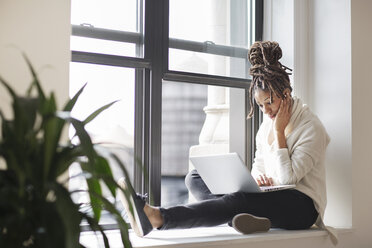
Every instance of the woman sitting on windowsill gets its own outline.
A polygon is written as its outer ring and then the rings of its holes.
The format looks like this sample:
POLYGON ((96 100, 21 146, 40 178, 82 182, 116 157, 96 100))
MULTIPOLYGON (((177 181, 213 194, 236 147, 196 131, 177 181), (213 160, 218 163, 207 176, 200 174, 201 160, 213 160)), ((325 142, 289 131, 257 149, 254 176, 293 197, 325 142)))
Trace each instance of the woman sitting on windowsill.
MULTIPOLYGON (((292 90, 286 67, 278 61, 282 56, 282 51, 277 42, 255 42, 249 50, 250 71, 252 82, 250 87, 251 109, 249 117, 253 116, 254 108, 253 98, 263 113, 267 116, 261 125, 257 134, 257 149, 254 162, 252 166, 252 174, 260 186, 290 184, 296 184, 296 188, 279 191, 263 193, 251 193, 239 192, 218 196, 211 194, 203 181, 195 170, 190 172, 186 178, 186 184, 190 192, 197 198, 198 202, 191 204, 165 208, 151 206, 146 203, 145 199, 131 190, 131 197, 135 204, 134 215, 129 214, 132 227, 138 236, 143 236, 147 234, 154 228, 162 230, 178 228, 186 228, 212 226, 228 223, 239 232, 246 234, 267 231, 272 227, 281 228, 292 230, 309 228, 314 224, 329 231, 333 242, 338 241, 330 228, 324 226, 323 217, 326 205, 325 160, 326 148, 329 142, 329 137, 320 121, 300 99, 291 96, 292 90)), ((128 213, 130 213, 126 198, 121 197, 128 213)), ((120 182, 125 186, 125 179, 120 182)))

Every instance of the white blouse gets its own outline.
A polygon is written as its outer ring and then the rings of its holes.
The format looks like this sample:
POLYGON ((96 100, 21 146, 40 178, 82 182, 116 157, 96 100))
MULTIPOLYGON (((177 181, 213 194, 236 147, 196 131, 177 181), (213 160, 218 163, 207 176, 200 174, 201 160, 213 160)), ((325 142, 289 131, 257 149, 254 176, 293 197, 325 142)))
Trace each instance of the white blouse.
POLYGON ((288 125, 285 130, 287 148, 278 149, 276 141, 269 145, 268 137, 273 124, 272 120, 268 118, 264 120, 259 129, 256 138, 256 144, 257 148, 253 165, 252 166, 252 174, 255 179, 262 174, 272 177, 275 185, 288 184, 296 184, 296 189, 310 197, 314 202, 315 207, 319 214, 316 225, 327 230, 331 234, 332 242, 337 243, 337 238, 333 230, 323 224, 324 213, 327 201, 326 190, 325 157, 326 149, 330 139, 323 125, 316 115, 312 113, 308 107, 302 103, 300 99, 294 98, 291 117, 288 125))

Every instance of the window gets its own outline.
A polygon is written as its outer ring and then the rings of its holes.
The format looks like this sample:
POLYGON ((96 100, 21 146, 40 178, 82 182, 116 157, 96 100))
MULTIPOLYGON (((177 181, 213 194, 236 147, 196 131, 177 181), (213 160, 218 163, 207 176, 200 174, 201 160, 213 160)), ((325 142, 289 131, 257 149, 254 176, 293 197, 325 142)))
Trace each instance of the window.
POLYGON ((192 168, 187 157, 204 153, 238 152, 248 165, 252 155, 245 152, 251 147, 252 135, 246 132, 252 130, 252 123, 246 120, 247 94, 246 90, 249 86, 249 78, 248 74, 249 64, 247 58, 248 48, 254 39, 254 19, 256 6, 254 1, 240 0, 236 1, 224 0, 220 1, 176 0, 169 0, 169 21, 168 68, 165 72, 162 87, 162 145, 161 168, 162 181, 161 192, 161 201, 164 206, 188 202, 187 191, 183 183, 185 175, 192 168), (171 181, 173 186, 168 186, 171 181))
MULTIPOLYGON (((88 129, 94 140, 123 144, 130 148, 124 152, 116 147, 118 153, 128 153, 122 157, 130 168, 136 190, 143 193, 149 192, 151 202, 157 205, 167 206, 186 202, 188 197, 183 181, 184 177, 190 168, 188 158, 190 154, 203 152, 204 148, 211 152, 238 152, 249 166, 254 148, 254 134, 259 122, 258 118, 247 121, 247 91, 250 81, 248 74, 249 64, 246 58, 249 46, 254 40, 262 38, 262 1, 246 0, 199 1, 195 0, 162 0, 156 1, 132 0, 89 1, 73 0, 71 20, 72 25, 71 48, 72 52, 70 93, 74 94, 80 86, 87 82, 86 90, 77 104, 74 115, 82 119, 95 107, 114 100, 120 100, 100 118, 92 122, 88 129), (140 159, 148 172, 148 179, 136 168, 132 155, 140 159)), ((109 216, 102 221, 109 224, 109 216)), ((78 200, 86 199, 82 195, 78 200)))
MULTIPOLYGON (((142 178, 142 173, 136 169, 134 157, 142 153, 143 142, 139 140, 142 127, 143 88, 145 75, 150 73, 150 63, 143 59, 143 1, 131 0, 111 0, 103 2, 98 0, 90 1, 82 1, 72 1, 72 10, 71 14, 72 32, 71 40, 72 60, 70 67, 70 96, 74 95, 86 82, 87 84, 72 113, 76 117, 82 119, 99 107, 113 101, 118 101, 87 126, 87 130, 90 134, 93 141, 102 143, 121 158, 127 167, 128 171, 132 178, 142 178)), ((78 165, 72 165, 70 171, 71 178, 69 186, 71 190, 82 187, 86 187, 78 177, 72 177, 81 171, 78 165)), ((74 194, 75 201, 83 203, 89 212, 89 198, 85 193, 74 194)), ((102 213, 101 223, 105 224, 109 229, 112 222, 108 213, 102 213)), ((119 179, 122 175, 116 167, 112 166, 115 179, 119 179)), ((117 201, 117 208, 123 210, 122 205, 117 201)), ((140 189, 140 180, 137 180, 137 189, 140 189)), ((109 199, 113 202, 117 199, 109 199)))
POLYGON ((247 78, 248 73, 247 49, 251 39, 250 24, 249 1, 244 0, 232 1, 228 0, 218 1, 199 1, 195 0, 185 1, 170 0, 169 13, 169 69, 173 70, 206 74, 213 75, 243 78, 247 78))

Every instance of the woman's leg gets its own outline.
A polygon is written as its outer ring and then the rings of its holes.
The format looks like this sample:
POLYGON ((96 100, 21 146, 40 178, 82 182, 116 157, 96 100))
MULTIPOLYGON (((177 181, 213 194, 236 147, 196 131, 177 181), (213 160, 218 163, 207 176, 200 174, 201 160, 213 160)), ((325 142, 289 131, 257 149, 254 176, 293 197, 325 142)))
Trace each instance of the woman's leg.
POLYGON ((196 170, 194 169, 187 174, 185 178, 185 184, 188 189, 189 192, 194 196, 197 201, 201 201, 210 199, 214 199, 219 197, 221 196, 214 195, 212 194, 196 170))
POLYGON ((261 193, 245 193, 239 192, 225 195, 221 197, 207 200, 192 204, 181 206, 177 206, 169 208, 159 208, 163 219, 163 226, 159 229, 187 228, 207 226, 215 226, 229 222, 236 215, 242 213, 248 213, 260 217, 265 217, 271 220, 272 227, 276 227, 288 229, 305 229, 310 227, 315 221, 318 215, 316 211, 312 199, 297 190, 284 190, 275 192, 261 193))

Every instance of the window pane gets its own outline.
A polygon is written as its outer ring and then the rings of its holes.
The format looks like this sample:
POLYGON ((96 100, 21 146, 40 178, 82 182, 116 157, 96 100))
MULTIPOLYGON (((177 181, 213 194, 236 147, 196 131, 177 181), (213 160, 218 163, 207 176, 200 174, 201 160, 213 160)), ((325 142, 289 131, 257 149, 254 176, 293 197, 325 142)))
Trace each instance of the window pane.
POLYGON ((223 56, 204 53, 193 52, 184 50, 174 49, 169 49, 169 54, 170 70, 180 71, 213 75, 222 76, 242 78, 249 78, 248 71, 248 60, 241 58, 235 58, 223 56))
POLYGON ((103 1, 99 0, 71 0, 71 24, 76 25, 89 24, 97 28, 102 28, 114 30, 118 30, 136 32, 138 31, 137 24, 137 0, 107 0, 103 1))
POLYGON ((189 163, 189 156, 204 155, 215 153, 239 152, 244 161, 245 153, 245 124, 246 120, 245 111, 245 89, 232 89, 228 87, 220 87, 195 84, 170 82, 164 82, 162 96, 162 184, 161 193, 162 197, 161 201, 163 206, 171 206, 188 202, 188 193, 184 181, 185 176, 192 167, 189 163), (232 96, 235 101, 229 101, 232 96), (242 150, 234 149, 237 147, 242 150))
POLYGON ((136 55, 136 46, 135 44, 120 42, 105 40, 88 38, 84 37, 72 36, 70 38, 70 46, 72 51, 79 51, 96 53, 116 55, 122 56, 126 56, 135 57, 136 55))
MULTIPOLYGON (((81 63, 70 63, 70 94, 71 98, 86 82, 86 87, 77 102, 72 112, 73 117, 83 120, 97 109, 113 101, 120 100, 108 109, 104 111, 90 123, 86 127, 94 143, 104 143, 98 149, 102 154, 107 156, 107 149, 111 152, 115 153, 124 162, 131 177, 133 177, 133 166, 134 162, 133 158, 134 126, 134 91, 135 69, 130 69, 117 67, 97 65, 81 63)), ((82 189, 86 186, 83 179, 78 177, 73 177, 70 181, 69 186, 70 190, 82 189)), ((84 203, 83 207, 89 212, 89 196, 83 193, 73 194, 75 202, 84 203)), ((119 179, 123 174, 118 165, 117 166, 112 159, 109 161, 115 180, 119 179)), ((78 174, 81 170, 79 165, 75 164, 70 167, 70 177, 78 174)), ((103 213, 101 223, 111 223, 110 218, 107 213, 103 213)), ((114 202, 108 190, 104 188, 104 195, 114 202)), ((122 205, 118 202, 117 207, 122 211, 122 205)), ((71 127, 70 132, 70 137, 72 137, 74 131, 71 127)))
POLYGON ((133 144, 134 126, 134 87, 135 69, 90 64, 80 63, 71 63, 70 70, 70 96, 73 96, 86 82, 87 84, 83 93, 80 97, 72 112, 74 116, 80 119, 86 118, 89 114, 105 104, 118 100, 113 106, 103 112, 91 123, 87 124, 87 129, 96 136, 101 135, 105 135, 116 127, 120 127, 131 139, 129 144, 133 144))
POLYGON ((135 57, 143 57, 143 46, 142 42, 143 38, 142 4, 142 0, 110 0, 106 1, 92 0, 72 0, 71 13, 72 35, 70 40, 71 44, 71 50, 76 51, 90 52, 135 57))
POLYGON ((246 57, 250 40, 250 0, 207 0, 203 1, 193 0, 170 0, 170 9, 169 34, 171 47, 169 53, 169 69, 174 70, 232 77, 248 78, 247 70, 248 64, 246 57), (172 38, 178 40, 172 43, 172 38), (198 67, 202 64, 202 68, 198 67))

